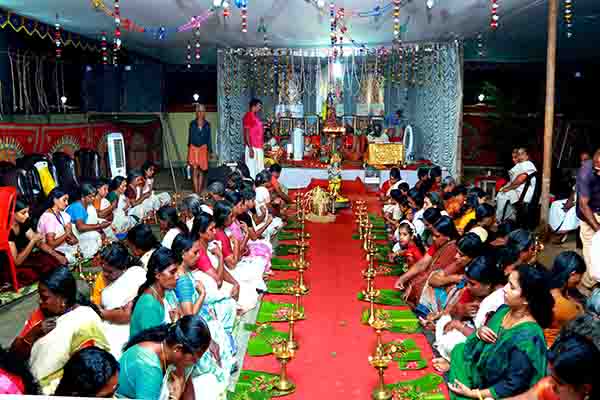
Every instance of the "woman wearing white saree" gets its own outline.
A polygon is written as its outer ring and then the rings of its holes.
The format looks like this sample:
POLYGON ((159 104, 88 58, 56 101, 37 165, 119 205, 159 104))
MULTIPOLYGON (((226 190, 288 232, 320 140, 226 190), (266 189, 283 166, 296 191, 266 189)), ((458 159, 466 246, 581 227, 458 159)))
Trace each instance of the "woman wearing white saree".
POLYGON ((127 177, 127 187, 125 191, 125 195, 129 202, 130 207, 128 210, 128 215, 136 217, 139 220, 143 220, 146 215, 151 212, 156 210, 154 203, 150 198, 153 194, 150 192, 143 193, 143 189, 145 181, 142 172, 139 170, 131 170, 127 177))
MULTIPOLYGON (((537 171, 536 167, 529 159, 528 151, 524 148, 518 148, 516 151, 516 159, 513 151, 513 161, 517 161, 515 165, 509 172, 510 180, 508 184, 501 188, 496 197, 496 219, 499 223, 506 219, 515 219, 516 215, 513 205, 518 202, 525 188, 525 183, 529 176, 537 171)), ((524 203, 529 203, 533 196, 536 184, 536 178, 532 178, 529 186, 524 196, 524 203)))
POLYGON ((113 213, 112 226, 116 234, 118 234, 126 232, 138 223, 141 219, 129 215, 130 203, 125 194, 127 187, 127 182, 125 178, 117 175, 111 182, 109 186, 109 192, 106 198, 111 204, 113 208, 112 215, 113 213))
POLYGON ((125 246, 121 243, 112 243, 100 252, 99 257, 102 270, 96 277, 92 291, 91 300, 100 310, 104 325, 104 331, 112 353, 116 359, 120 358, 123 347, 129 338, 130 329, 129 325, 131 317, 132 301, 137 295, 139 288, 146 280, 146 270, 135 263, 140 261, 130 256, 125 246))
POLYGON ((257 231, 263 228, 264 224, 268 225, 267 229, 263 231, 262 237, 271 242, 273 238, 283 226, 283 221, 280 217, 269 218, 270 214, 271 200, 269 188, 271 177, 270 172, 266 170, 261 172, 256 176, 255 183, 256 187, 255 192, 256 192, 255 205, 256 215, 260 222, 257 223, 253 220, 254 229, 257 231))
POLYGON ((230 238, 225 231, 233 222, 233 208, 230 202, 224 201, 220 201, 215 204, 214 211, 215 224, 217 229, 215 238, 220 244, 225 264, 230 274, 239 282, 244 282, 259 291, 266 291, 266 285, 263 279, 263 276, 268 265, 268 261, 264 258, 260 256, 246 255, 247 245, 249 237, 246 230, 241 241, 234 238, 230 238))
POLYGON ((150 161, 146 161, 142 166, 142 172, 145 179, 144 185, 142 191, 143 194, 147 193, 151 194, 149 199, 151 200, 154 210, 157 210, 161 207, 167 205, 171 203, 171 198, 170 194, 165 192, 159 193, 155 193, 153 186, 154 179, 158 171, 157 165, 150 161))
POLYGON ((99 250, 102 245, 102 239, 104 235, 104 230, 109 227, 111 223, 107 221, 99 223, 95 209, 93 206, 93 202, 97 195, 96 189, 91 184, 83 184, 81 188, 81 200, 75 202, 69 205, 66 211, 69 215, 74 226, 73 233, 78 239, 82 255, 85 259, 92 258, 99 250))
POLYGON ((64 367, 72 354, 85 347, 95 346, 109 351, 109 347, 103 331, 102 320, 90 303, 78 295, 76 281, 72 274, 67 267, 63 266, 57 268, 41 279, 38 286, 40 299, 39 308, 33 312, 21 332, 12 344, 12 350, 28 361, 33 375, 39 382, 45 395, 53 394, 62 376, 64 367))

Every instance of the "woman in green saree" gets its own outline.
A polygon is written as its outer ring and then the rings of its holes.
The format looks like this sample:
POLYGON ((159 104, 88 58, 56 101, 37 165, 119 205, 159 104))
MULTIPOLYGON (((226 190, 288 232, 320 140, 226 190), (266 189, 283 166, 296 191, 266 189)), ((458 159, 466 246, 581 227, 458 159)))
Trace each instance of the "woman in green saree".
POLYGON ((547 285, 547 273, 528 265, 522 265, 510 274, 505 290, 505 304, 491 318, 488 323, 471 335, 464 344, 459 344, 453 349, 451 357, 451 367, 444 359, 433 359, 433 366, 440 371, 449 370, 449 388, 452 399, 506 398, 525 392, 545 376, 547 362, 546 355, 546 344, 542 330, 552 322, 553 299, 547 285))

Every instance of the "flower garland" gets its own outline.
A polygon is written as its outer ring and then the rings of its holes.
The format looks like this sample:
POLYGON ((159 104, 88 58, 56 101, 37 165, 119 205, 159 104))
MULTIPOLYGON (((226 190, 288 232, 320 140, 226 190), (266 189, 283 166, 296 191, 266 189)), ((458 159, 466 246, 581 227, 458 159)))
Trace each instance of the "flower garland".
POLYGON ((498 10, 499 6, 498 4, 498 0, 491 0, 491 20, 490 25, 493 30, 497 29, 499 25, 499 21, 498 10))

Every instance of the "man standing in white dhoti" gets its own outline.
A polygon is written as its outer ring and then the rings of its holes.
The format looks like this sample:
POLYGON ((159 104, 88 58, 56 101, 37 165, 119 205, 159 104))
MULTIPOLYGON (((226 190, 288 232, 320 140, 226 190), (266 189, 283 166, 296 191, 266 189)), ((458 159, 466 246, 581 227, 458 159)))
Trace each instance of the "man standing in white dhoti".
MULTIPOLYGON (((537 171, 536 167, 529 159, 528 151, 524 148, 518 148, 516 154, 518 163, 509 171, 510 178, 510 182, 499 191, 496 197, 496 218, 498 222, 508 219, 516 219, 515 210, 513 205, 518 202, 525 188, 525 183, 529 175, 537 171)), ((527 203, 531 201, 534 193, 537 178, 533 178, 525 195, 524 202, 527 203)))
POLYGON ((264 132, 263 125, 257 114, 262 108, 262 103, 260 100, 253 98, 249 104, 249 111, 243 116, 243 131, 245 147, 245 162, 249 170, 251 179, 254 179, 258 173, 264 169, 264 154, 263 150, 264 140, 264 132))

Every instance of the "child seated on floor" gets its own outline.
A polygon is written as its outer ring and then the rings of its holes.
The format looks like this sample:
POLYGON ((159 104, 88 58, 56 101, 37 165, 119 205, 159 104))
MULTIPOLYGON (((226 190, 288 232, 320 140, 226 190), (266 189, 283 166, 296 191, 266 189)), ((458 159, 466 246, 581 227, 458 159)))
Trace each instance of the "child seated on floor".
POLYGON ((399 225, 394 234, 394 239, 395 243, 390 254, 388 256, 390 262, 395 262, 399 257, 403 258, 407 266, 411 266, 422 258, 425 251, 420 239, 416 234, 414 225, 409 221, 403 220, 399 225))
MULTIPOLYGON (((256 215, 260 222, 257 222, 256 230, 262 228, 262 224, 266 222, 270 214, 273 215, 273 211, 269 189, 271 180, 270 174, 268 170, 264 170, 256 176, 255 183, 256 188, 255 191, 256 195, 255 202, 256 215)), ((278 217, 274 217, 269 226, 263 233, 264 238, 270 241, 284 225, 283 220, 278 217)))
POLYGON ((405 219, 411 221, 412 219, 412 211, 410 208, 407 197, 401 194, 400 190, 395 189, 391 191, 391 198, 394 203, 391 208, 390 206, 384 214, 384 219, 388 225, 392 228, 393 232, 398 226, 400 221, 405 219))

